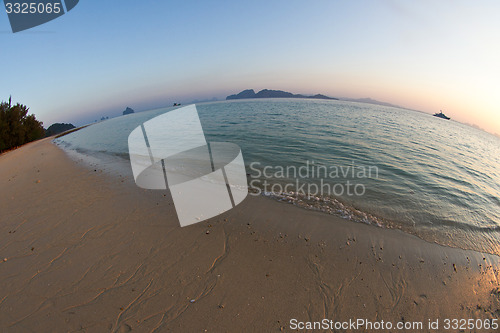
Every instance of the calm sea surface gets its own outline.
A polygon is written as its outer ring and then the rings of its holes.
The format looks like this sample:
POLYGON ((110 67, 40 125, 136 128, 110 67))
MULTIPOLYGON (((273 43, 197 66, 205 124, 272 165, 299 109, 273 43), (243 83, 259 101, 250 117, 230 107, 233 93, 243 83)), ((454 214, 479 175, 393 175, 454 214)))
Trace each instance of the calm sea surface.
MULTIPOLYGON (((342 216, 348 219, 393 228, 398 228, 432 242, 491 253, 500 254, 500 139, 489 134, 456 122, 443 120, 427 114, 402 109, 350 102, 294 99, 274 99, 270 100, 246 100, 211 103, 196 105, 208 141, 227 141, 241 146, 252 193, 266 195, 304 207, 342 216)), ((132 130, 145 121, 174 108, 164 108, 111 119, 85 128, 56 140, 63 147, 88 155, 109 154, 128 159, 127 139, 132 130)))

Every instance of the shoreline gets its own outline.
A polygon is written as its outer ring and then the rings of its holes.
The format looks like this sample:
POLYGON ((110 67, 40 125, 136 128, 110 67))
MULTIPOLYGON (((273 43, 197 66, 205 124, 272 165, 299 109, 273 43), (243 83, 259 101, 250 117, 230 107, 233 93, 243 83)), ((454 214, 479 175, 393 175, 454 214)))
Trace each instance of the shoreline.
POLYGON ((261 197, 248 197, 238 206, 220 216, 180 229, 172 202, 167 191, 148 191, 137 188, 132 178, 122 175, 110 176, 81 162, 72 160, 48 138, 0 155, 1 195, 0 256, 8 260, 0 262, 0 324, 3 329, 22 330, 87 329, 105 331, 148 330, 195 331, 236 331, 251 327, 265 331, 290 331, 290 319, 318 321, 324 318, 343 320, 359 318, 390 321, 423 321, 448 318, 500 318, 500 258, 494 255, 442 246, 395 229, 381 228, 354 222, 261 197))
MULTIPOLYGON (((374 214, 370 209, 360 208, 358 204, 347 201, 343 198, 317 195, 313 194, 309 200, 306 196, 297 192, 281 193, 266 192, 264 187, 258 189, 261 194, 249 193, 249 196, 261 197, 282 203, 286 203, 309 211, 318 212, 346 221, 371 225, 385 229, 398 230, 406 234, 414 236, 426 242, 452 248, 472 251, 494 255, 500 257, 500 253, 497 247, 493 249, 485 245, 467 245, 463 244, 463 238, 467 236, 467 229, 452 229, 446 238, 446 233, 437 234, 432 230, 418 229, 406 223, 374 214)), ((133 179, 127 154, 107 153, 81 150, 77 151, 66 146, 64 142, 53 142, 66 153, 73 160, 82 161, 90 167, 99 168, 108 175, 120 179, 124 178, 133 179)), ((247 175, 249 183, 258 179, 247 175)), ((256 189, 249 186, 250 193, 256 189)), ((133 180, 130 186, 135 187, 133 180)), ((444 229, 445 225, 440 227, 444 229)))

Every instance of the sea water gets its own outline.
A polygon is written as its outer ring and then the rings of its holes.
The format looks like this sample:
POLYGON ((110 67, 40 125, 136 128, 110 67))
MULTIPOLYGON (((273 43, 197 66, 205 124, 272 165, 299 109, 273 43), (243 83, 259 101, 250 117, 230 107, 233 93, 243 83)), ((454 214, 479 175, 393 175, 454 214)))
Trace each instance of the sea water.
MULTIPOLYGON (((449 121, 411 110, 360 103, 328 100, 292 99, 261 99, 216 102, 197 105, 199 116, 208 142, 231 142, 240 146, 243 152, 251 195, 264 195, 309 209, 318 210, 359 222, 368 223, 383 227, 398 228, 432 242, 491 253, 500 254, 500 138, 454 121, 449 121)), ((174 108, 164 108, 124 116, 100 122, 55 140, 64 148, 88 155, 108 154, 119 158, 128 163, 127 139, 132 130, 144 122, 174 108)))

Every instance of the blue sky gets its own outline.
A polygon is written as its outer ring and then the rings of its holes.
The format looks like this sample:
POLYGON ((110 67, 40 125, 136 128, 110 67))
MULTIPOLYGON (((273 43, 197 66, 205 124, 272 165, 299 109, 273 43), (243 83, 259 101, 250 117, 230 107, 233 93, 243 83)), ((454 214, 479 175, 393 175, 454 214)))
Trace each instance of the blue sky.
POLYGON ((321 93, 338 97, 369 97, 429 112, 444 110, 456 120, 478 124, 492 132, 500 132, 500 83, 500 47, 498 41, 500 34, 500 5, 493 1, 284 1, 131 1, 82 0, 73 10, 58 19, 24 32, 11 34, 6 13, 0 13, 0 26, 2 77, 0 84, 0 99, 6 100, 11 93, 14 100, 26 104, 47 126, 54 122, 71 122, 80 124, 105 116, 117 115, 127 106, 141 110, 199 99, 220 98, 247 88, 258 90, 265 88, 287 90, 296 93, 321 93))

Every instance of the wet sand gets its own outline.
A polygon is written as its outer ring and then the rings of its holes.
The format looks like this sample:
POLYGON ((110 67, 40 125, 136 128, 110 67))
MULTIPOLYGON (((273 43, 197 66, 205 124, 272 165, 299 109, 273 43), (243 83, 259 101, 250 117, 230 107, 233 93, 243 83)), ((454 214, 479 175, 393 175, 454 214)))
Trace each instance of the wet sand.
POLYGON ((179 227, 173 204, 167 191, 140 190, 128 175, 109 174, 98 168, 71 159, 48 138, 0 155, 0 332, 62 332, 77 331, 100 332, 245 332, 291 331, 290 320, 319 321, 325 318, 337 321, 348 321, 360 318, 376 321, 406 322, 421 321, 425 328, 429 320, 439 319, 442 326, 445 319, 500 318, 500 257, 432 244, 397 230, 389 230, 353 222, 260 197, 249 197, 236 208, 217 217, 188 227, 179 227))

